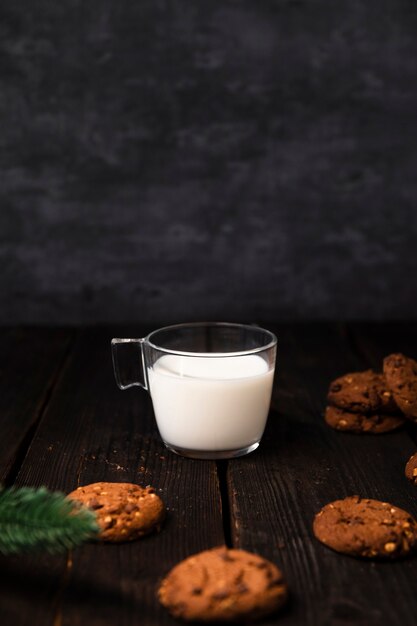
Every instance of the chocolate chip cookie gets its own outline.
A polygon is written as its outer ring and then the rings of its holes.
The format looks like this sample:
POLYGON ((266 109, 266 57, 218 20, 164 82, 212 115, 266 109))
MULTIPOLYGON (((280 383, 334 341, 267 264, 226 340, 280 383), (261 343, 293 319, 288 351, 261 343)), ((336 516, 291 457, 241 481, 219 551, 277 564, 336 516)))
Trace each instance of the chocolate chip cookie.
POLYGON ((392 392, 388 387, 383 375, 377 373, 372 370, 368 370, 361 372, 356 372, 347 374, 338 378, 330 384, 329 391, 327 396, 329 404, 350 412, 367 413, 398 413, 399 409, 394 400, 392 392))
POLYGON ((405 474, 408 479, 416 485, 417 485, 417 452, 410 457, 405 467, 405 474))
POLYGON ((315 537, 327 546, 338 552, 358 557, 373 558, 394 558, 406 555, 417 548, 417 522, 409 513, 389 503, 353 496, 327 504, 315 517, 313 527, 315 537))
POLYGON ((128 483, 117 483, 99 482, 80 487, 69 494, 68 498, 77 501, 90 508, 95 512, 100 529, 99 538, 104 541, 111 542, 131 541, 149 533, 155 529, 159 529, 165 515, 165 509, 162 501, 152 487, 143 487, 128 483))
POLYGON ((389 387, 393 394, 395 401, 405 415, 410 419, 417 421, 417 362, 413 359, 407 357, 400 353, 388 355, 384 360, 383 368, 386 380, 389 387))
POLYGON ((195 554, 176 565, 163 580, 158 591, 159 600, 170 612, 174 617, 189 621, 235 621, 240 622, 259 618, 275 611, 281 607, 287 599, 288 591, 281 572, 273 563, 257 555, 245 551, 219 547, 195 554))
POLYGON ((337 430, 354 433, 365 433, 380 434, 396 430, 404 424, 405 420, 401 415, 390 415, 379 413, 369 413, 367 414, 350 412, 333 406, 327 406, 325 412, 325 420, 328 425, 337 430))

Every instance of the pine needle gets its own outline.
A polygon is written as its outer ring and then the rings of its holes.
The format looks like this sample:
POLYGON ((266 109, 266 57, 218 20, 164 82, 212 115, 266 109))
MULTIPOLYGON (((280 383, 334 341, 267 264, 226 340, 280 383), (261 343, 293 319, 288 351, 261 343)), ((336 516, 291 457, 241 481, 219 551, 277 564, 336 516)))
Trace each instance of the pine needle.
POLYGON ((6 554, 26 552, 36 550, 42 550, 53 553, 70 549, 93 537, 99 530, 96 520, 95 514, 91 511, 66 498, 64 493, 50 491, 44 487, 37 488, 25 487, 4 489, 0 488, 0 553, 6 554))

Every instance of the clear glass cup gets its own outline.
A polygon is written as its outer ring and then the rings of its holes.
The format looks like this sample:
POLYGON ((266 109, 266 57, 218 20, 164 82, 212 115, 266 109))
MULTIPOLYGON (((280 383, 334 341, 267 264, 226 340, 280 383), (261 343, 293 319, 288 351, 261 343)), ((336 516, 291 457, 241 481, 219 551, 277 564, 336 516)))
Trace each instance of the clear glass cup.
POLYGON ((256 326, 219 322, 181 324, 162 328, 154 331, 144 338, 113 338, 112 343, 112 353, 115 376, 118 385, 122 390, 137 385, 147 389, 151 396, 159 433, 166 447, 175 453, 193 458, 208 459, 221 459, 238 457, 253 451, 258 447, 265 428, 270 406, 275 366, 277 340, 274 334, 256 326))

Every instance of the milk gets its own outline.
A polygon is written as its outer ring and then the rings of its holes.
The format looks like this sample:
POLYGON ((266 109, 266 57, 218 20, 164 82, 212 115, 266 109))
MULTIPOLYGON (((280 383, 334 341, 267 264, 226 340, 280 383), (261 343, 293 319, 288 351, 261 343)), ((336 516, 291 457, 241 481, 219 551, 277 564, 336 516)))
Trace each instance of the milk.
POLYGON ((230 356, 208 356, 188 357, 168 354, 161 357, 148 370, 148 381, 157 423, 162 439, 173 447, 197 451, 233 451, 248 447, 259 442, 264 431, 269 409, 273 381, 274 371, 262 357, 256 355, 230 356))

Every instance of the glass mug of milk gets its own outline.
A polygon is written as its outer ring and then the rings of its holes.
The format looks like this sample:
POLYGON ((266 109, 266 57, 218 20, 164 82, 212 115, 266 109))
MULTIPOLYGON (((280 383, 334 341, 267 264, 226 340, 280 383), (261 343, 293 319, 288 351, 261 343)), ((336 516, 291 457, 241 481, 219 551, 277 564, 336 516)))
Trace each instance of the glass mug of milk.
POLYGON ((194 323, 169 326, 154 331, 144 338, 116 338, 112 340, 112 351, 114 370, 117 383, 122 390, 137 385, 149 390, 160 436, 168 449, 184 456, 203 459, 217 459, 238 457, 253 451, 258 447, 267 421, 271 398, 275 365, 277 340, 274 334, 256 326, 218 322, 220 323, 194 323))

